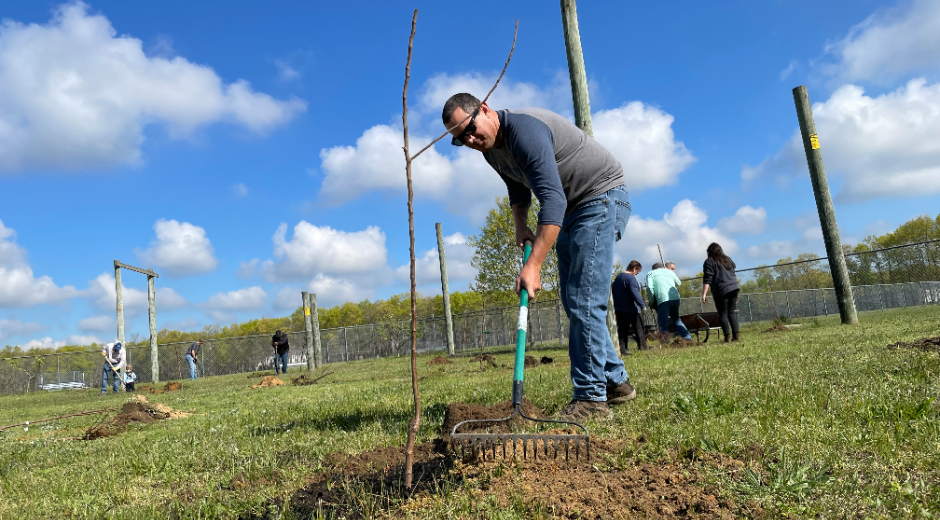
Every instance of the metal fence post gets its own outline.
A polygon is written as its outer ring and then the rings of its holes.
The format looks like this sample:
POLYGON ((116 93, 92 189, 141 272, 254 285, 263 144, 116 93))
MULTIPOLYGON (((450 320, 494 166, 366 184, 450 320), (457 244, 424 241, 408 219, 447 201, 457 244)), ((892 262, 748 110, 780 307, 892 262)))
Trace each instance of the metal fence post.
POLYGON ((349 361, 348 337, 348 327, 343 326, 344 345, 345 361, 349 361))
POLYGON ((785 292, 787 309, 787 320, 791 319, 790 299, 789 295, 790 291, 786 290, 785 292))
POLYGON ((751 306, 751 302, 750 295, 748 294, 746 295, 747 299, 747 305, 748 309, 749 321, 753 323, 754 321, 753 314, 751 306))

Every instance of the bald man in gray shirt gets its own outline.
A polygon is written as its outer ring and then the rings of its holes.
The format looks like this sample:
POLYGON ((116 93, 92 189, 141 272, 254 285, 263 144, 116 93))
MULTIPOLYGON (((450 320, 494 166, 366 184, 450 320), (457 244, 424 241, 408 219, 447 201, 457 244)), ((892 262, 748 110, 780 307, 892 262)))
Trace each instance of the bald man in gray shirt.
POLYGON ((540 269, 553 244, 557 248, 561 299, 570 322, 569 346, 573 399, 558 416, 569 419, 608 418, 612 416, 608 403, 615 404, 633 399, 636 393, 608 333, 606 318, 615 243, 621 238, 631 211, 621 165, 606 149, 564 117, 547 110, 536 108, 496 111, 470 94, 462 93, 453 96, 445 103, 441 119, 453 136, 452 144, 478 150, 506 184, 515 223, 515 242, 521 248, 527 239, 533 242, 532 252, 516 281, 516 292, 525 289, 533 298, 540 289, 540 269), (537 230, 528 228, 527 217, 533 193, 540 203, 537 230))

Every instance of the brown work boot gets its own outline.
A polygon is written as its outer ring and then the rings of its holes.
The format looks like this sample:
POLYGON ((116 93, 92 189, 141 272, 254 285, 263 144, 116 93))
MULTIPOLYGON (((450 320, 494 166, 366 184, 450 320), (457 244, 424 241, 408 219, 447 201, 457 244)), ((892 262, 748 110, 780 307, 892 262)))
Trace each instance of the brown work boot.
POLYGON ((607 403, 610 405, 621 404, 633 399, 636 397, 636 390, 630 383, 628 380, 616 387, 607 387, 607 403))
POLYGON ((555 416, 555 419, 579 422, 584 420, 607 421, 612 419, 613 415, 607 403, 602 401, 588 401, 572 400, 564 409, 555 416))
POLYGON ((741 341, 740 332, 735 332, 734 331, 733 336, 731 341, 736 342, 737 342, 741 341))

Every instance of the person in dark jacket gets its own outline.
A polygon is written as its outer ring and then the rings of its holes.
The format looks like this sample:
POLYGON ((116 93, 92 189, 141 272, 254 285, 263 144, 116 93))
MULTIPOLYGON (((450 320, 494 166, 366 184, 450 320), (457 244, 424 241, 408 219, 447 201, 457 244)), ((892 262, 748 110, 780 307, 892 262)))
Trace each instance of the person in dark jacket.
POLYGON ((712 242, 707 249, 708 256, 703 265, 703 285, 702 302, 705 303, 709 287, 711 287, 725 341, 740 341, 739 326, 736 307, 740 289, 735 273, 736 265, 729 256, 725 255, 720 245, 712 242))
POLYGON ((280 330, 277 330, 272 337, 272 347, 275 351, 274 364, 276 373, 281 373, 286 374, 288 366, 289 351, 290 349, 288 335, 280 330))
POLYGON ((621 354, 626 355, 631 355, 628 349, 628 339, 631 334, 636 342, 638 349, 643 350, 647 349, 644 325, 642 319, 641 314, 646 305, 642 297, 636 276, 642 269, 641 263, 632 259, 624 272, 618 274, 611 286, 611 290, 614 303, 621 354))

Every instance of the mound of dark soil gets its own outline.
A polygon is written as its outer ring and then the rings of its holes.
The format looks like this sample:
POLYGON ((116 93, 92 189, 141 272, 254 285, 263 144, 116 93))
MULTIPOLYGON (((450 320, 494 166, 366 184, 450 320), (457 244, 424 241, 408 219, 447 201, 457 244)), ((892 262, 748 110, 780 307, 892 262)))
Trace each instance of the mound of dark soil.
POLYGON ((672 341, 663 345, 664 347, 671 348, 685 348, 695 346, 699 344, 697 341, 691 340, 686 340, 680 337, 675 337, 672 341))
POLYGON ((297 386, 304 386, 309 385, 316 384, 322 379, 334 373, 332 372, 328 372, 326 373, 315 377, 310 374, 303 374, 298 377, 291 380, 292 385, 297 386))
POLYGON ((427 362, 427 365, 441 365, 452 364, 452 361, 451 361, 442 355, 440 355, 427 362))
POLYGON ((275 518, 289 510, 289 516, 359 519, 370 518, 398 518, 413 515, 422 504, 433 505, 442 488, 448 488, 447 483, 466 490, 472 501, 495 500, 503 507, 518 506, 521 499, 527 507, 541 509, 546 517, 591 520, 618 518, 684 518, 711 519, 760 516, 762 511, 746 510, 719 496, 717 490, 705 483, 703 466, 742 468, 743 462, 706 456, 625 467, 613 467, 607 462, 616 457, 623 443, 596 439, 591 458, 568 462, 521 460, 467 464, 455 458, 441 440, 415 446, 412 491, 403 486, 404 447, 384 447, 354 455, 338 454, 327 455, 323 461, 324 471, 312 477, 308 484, 282 503, 272 503, 262 515, 244 518, 275 518))
POLYGON ((163 387, 163 392, 181 391, 183 387, 181 383, 173 381, 168 383, 163 387))
POLYGON ((486 364, 492 367, 497 367, 498 365, 496 361, 495 357, 489 354, 484 354, 482 355, 477 355, 470 358, 470 361, 478 363, 482 360, 486 364))
POLYGON ((789 330, 786 326, 778 324, 771 327, 761 332, 763 333, 782 332, 786 332, 789 330))
POLYGON ((910 342, 898 342, 887 346, 888 349, 893 349, 906 348, 920 350, 926 352, 940 352, 940 337, 934 337, 930 338, 926 337, 910 342))
POLYGON ((155 388, 151 385, 141 385, 136 388, 136 392, 140 393, 161 394, 166 392, 179 391, 183 388, 181 383, 177 382, 169 382, 160 389, 155 388))
POLYGON ((527 355, 524 360, 524 367, 526 368, 530 368, 535 367, 540 365, 538 359, 533 356, 527 355))
POLYGON ((190 413, 177 411, 164 405, 149 403, 146 397, 138 395, 135 400, 124 404, 120 413, 107 422, 96 424, 88 429, 82 439, 89 440, 117 435, 125 432, 133 424, 150 424, 157 420, 186 417, 190 413))
MULTIPOLYGON (((451 404, 446 408, 441 433, 444 439, 448 439, 451 432, 456 425, 462 421, 474 419, 498 419, 510 416, 514 409, 511 400, 491 406, 487 406, 479 404, 457 403, 451 404)), ((485 422, 461 427, 461 432, 472 432, 507 433, 526 425, 531 427, 531 423, 520 417, 515 417, 509 422, 485 422)), ((546 416, 543 411, 524 398, 522 405, 523 412, 528 416, 538 418, 545 418, 546 416)))
POLYGON ((544 356, 543 356, 540 361, 541 364, 550 364, 554 363, 554 359, 552 357, 544 356))

